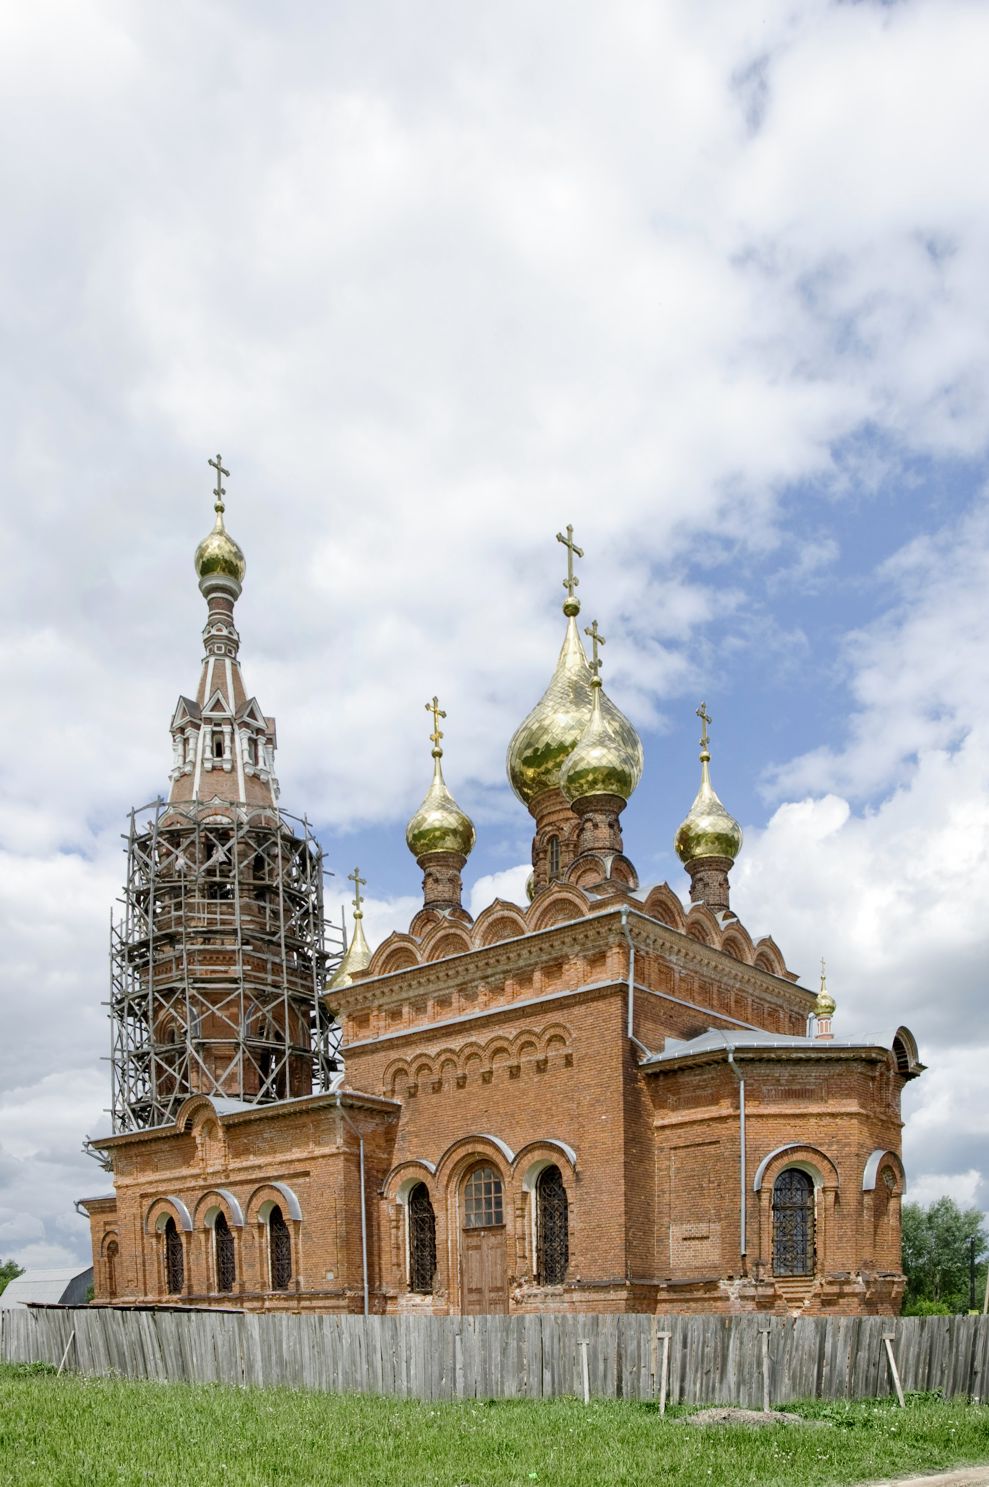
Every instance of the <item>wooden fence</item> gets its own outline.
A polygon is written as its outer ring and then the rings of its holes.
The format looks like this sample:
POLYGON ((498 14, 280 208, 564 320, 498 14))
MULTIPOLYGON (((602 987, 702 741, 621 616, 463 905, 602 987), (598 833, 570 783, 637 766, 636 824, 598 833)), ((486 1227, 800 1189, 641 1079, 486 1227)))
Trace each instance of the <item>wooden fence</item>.
POLYGON ((731 1403, 752 1407, 810 1397, 848 1399, 890 1394, 889 1337, 904 1390, 934 1391, 984 1402, 989 1396, 989 1319, 977 1317, 879 1318, 809 1318, 547 1314, 534 1316, 404 1317, 252 1314, 82 1309, 0 1309, 0 1362, 46 1362, 86 1374, 382 1394, 427 1399, 582 1396, 586 1377, 590 1396, 690 1403, 731 1403))

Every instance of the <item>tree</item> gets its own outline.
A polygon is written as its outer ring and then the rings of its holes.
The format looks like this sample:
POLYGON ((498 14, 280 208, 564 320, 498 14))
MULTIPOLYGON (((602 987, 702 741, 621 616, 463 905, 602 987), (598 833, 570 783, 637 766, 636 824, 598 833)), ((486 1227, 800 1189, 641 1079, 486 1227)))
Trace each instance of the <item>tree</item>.
POLYGON ((0 1263, 0 1294, 4 1290, 7 1284, 14 1278, 23 1273, 23 1268, 11 1259, 4 1262, 0 1263))
POLYGON ((970 1269, 973 1246, 976 1266, 976 1305, 981 1307, 986 1277, 986 1261, 989 1256, 989 1239, 983 1214, 976 1208, 962 1210, 950 1197, 941 1197, 926 1207, 913 1203, 904 1204, 902 1212, 902 1238, 903 1266, 907 1279, 903 1311, 907 1313, 937 1309, 949 1312, 966 1312, 970 1305, 970 1269))

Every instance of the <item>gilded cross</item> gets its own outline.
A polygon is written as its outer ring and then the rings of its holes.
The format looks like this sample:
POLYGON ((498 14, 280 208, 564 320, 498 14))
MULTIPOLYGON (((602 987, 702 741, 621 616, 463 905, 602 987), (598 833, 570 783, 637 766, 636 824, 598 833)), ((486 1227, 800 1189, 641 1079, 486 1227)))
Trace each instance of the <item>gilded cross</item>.
POLYGON ((707 751, 709 744, 708 728, 712 720, 706 708, 706 703, 702 701, 699 707, 695 710, 697 716, 702 720, 702 736, 700 743, 702 750, 707 751))
POLYGON ((601 668, 602 664, 599 654, 599 647, 606 643, 605 637, 599 631, 596 618, 589 627, 585 627, 584 633, 592 640, 592 659, 589 666, 597 678, 601 668))
POLYGON ((208 465, 216 470, 216 487, 214 491, 215 501, 215 509, 219 514, 224 511, 223 497, 227 494, 221 483, 221 477, 229 478, 230 472, 222 466, 222 456, 218 453, 215 459, 208 459, 208 465))
POLYGON ((362 915, 362 902, 361 887, 366 885, 367 880, 360 876, 359 869, 356 865, 353 871, 347 878, 355 884, 355 896, 352 901, 356 915, 362 915))
POLYGON ((439 719, 447 716, 446 712, 439 707, 438 698, 434 695, 432 701, 425 704, 425 709, 433 714, 433 731, 430 736, 435 749, 439 749, 441 740, 444 736, 439 727, 439 719))
POLYGON ((556 533, 557 541, 563 544, 568 550, 567 561, 567 578, 563 581, 563 585, 567 590, 571 600, 575 599, 575 590, 579 583, 579 578, 574 574, 573 561, 575 555, 582 558, 584 554, 583 550, 573 542, 573 524, 567 524, 565 537, 562 533, 556 533))
POLYGON ((822 955, 821 960, 821 977, 820 988, 822 992, 826 990, 826 966, 825 959, 822 955))

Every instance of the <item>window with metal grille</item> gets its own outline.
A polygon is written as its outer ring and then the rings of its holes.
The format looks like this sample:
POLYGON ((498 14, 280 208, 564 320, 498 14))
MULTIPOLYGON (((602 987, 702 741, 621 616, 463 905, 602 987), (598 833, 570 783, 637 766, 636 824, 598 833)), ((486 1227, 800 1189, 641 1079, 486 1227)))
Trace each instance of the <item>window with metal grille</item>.
POLYGON ((551 880, 560 877, 561 860, 560 849, 560 839, 554 835, 549 838, 547 843, 548 855, 548 875, 551 880))
POLYGON ((493 1168, 486 1165, 474 1169, 468 1178, 464 1190, 464 1228, 471 1229, 503 1225, 503 1190, 501 1180, 493 1168))
POLYGON ((556 1165, 545 1168, 539 1176, 536 1185, 537 1280, 543 1285, 560 1285, 564 1281, 569 1260, 568 1199, 560 1170, 556 1165))
POLYGON ((812 1178, 801 1169, 791 1168, 783 1171, 774 1183, 772 1204, 773 1214, 773 1273, 782 1276, 813 1275, 815 1258, 815 1221, 814 1184, 812 1178))
POLYGON ((164 1229, 165 1266, 166 1288, 169 1294, 181 1293, 184 1283, 184 1253, 182 1239, 173 1218, 168 1216, 164 1229))
POLYGON ((232 1290, 236 1279, 236 1271, 234 1238, 224 1214, 220 1212, 217 1216, 213 1226, 217 1287, 219 1291, 228 1292, 232 1290))
POLYGON ((292 1278, 292 1265, 291 1236, 280 1207, 276 1205, 271 1208, 268 1219, 270 1272, 272 1290, 287 1290, 292 1278))
POLYGON ((436 1242, 435 1215, 425 1183, 419 1183, 410 1191, 408 1203, 409 1247, 409 1285, 412 1292, 423 1294, 432 1294, 434 1287, 434 1278, 436 1267, 436 1242))

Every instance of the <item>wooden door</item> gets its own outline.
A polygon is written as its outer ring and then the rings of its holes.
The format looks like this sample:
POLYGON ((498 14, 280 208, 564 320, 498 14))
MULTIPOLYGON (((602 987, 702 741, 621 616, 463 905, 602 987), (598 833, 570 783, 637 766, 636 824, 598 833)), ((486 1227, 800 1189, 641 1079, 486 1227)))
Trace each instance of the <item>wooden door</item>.
POLYGON ((506 1263, 506 1237, 504 1227, 464 1229, 461 1236, 462 1312, 466 1314, 506 1313, 508 1309, 506 1263))

